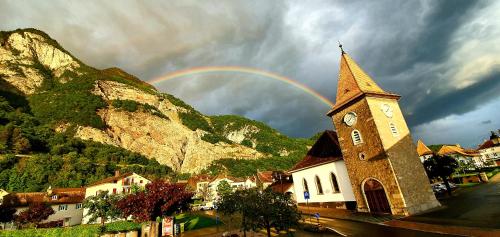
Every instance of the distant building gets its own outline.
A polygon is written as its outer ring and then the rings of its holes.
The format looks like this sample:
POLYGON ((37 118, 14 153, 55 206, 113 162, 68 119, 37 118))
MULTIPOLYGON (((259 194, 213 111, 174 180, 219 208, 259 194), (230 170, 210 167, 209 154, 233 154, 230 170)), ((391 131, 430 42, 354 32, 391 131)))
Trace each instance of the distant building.
POLYGON ((433 152, 424 144, 422 140, 418 140, 417 143, 417 152, 422 163, 426 160, 432 157, 433 156, 433 152))
MULTIPOLYGON (((108 191, 109 194, 113 194, 130 193, 133 185, 136 185, 140 187, 145 187, 145 185, 151 182, 151 181, 135 173, 131 172, 122 174, 118 171, 116 171, 114 176, 104 179, 89 185, 86 187, 85 198, 96 195, 100 192, 104 191, 108 191)), ((83 212, 83 223, 88 225, 90 216, 86 216, 89 210, 85 209, 83 212)), ((97 223, 101 222, 99 218, 96 222, 97 223)))
POLYGON ((53 188, 49 187, 46 192, 11 193, 4 196, 3 203, 7 206, 11 206, 16 208, 18 214, 27 209, 30 204, 37 203, 46 203, 54 210, 54 214, 50 215, 48 219, 41 223, 55 222, 60 226, 69 226, 78 225, 82 223, 83 210, 82 205, 85 195, 85 188, 53 188))
POLYGON ((218 194, 217 189, 219 184, 224 181, 228 183, 232 187, 233 191, 240 189, 247 189, 256 187, 255 177, 238 178, 225 175, 211 176, 201 174, 203 175, 199 175, 193 176, 188 179, 188 185, 191 189, 195 190, 195 197, 205 199, 205 201, 213 201, 218 199, 220 195, 218 194))
POLYGON ((274 182, 273 177, 273 171, 257 171, 256 177, 256 181, 257 187, 259 187, 261 189, 265 189, 274 182))
POLYGON ((463 166, 469 166, 472 168, 470 169, 480 168, 485 166, 485 160, 482 159, 478 151, 473 149, 465 149, 463 148, 458 144, 454 145, 443 145, 439 150, 437 154, 440 155, 446 155, 454 158, 463 166))
MULTIPOLYGON (((486 141, 482 144, 479 146, 478 150, 482 158, 488 166, 500 166, 500 139, 498 135, 494 132, 492 130, 491 134, 490 139, 486 141)), ((500 134, 500 129, 499 132, 500 134)))
POLYGON ((275 192, 282 193, 286 193, 290 194, 292 199, 296 202, 295 188, 294 190, 293 182, 293 178, 292 174, 278 171, 273 172, 273 178, 274 182, 269 186, 267 187, 269 188, 275 192))
POLYGON ((334 131, 325 131, 310 149, 304 159, 299 162, 288 172, 292 174, 294 191, 298 205, 309 205, 330 208, 345 208, 354 210, 356 206, 355 199, 352 189, 351 184, 338 140, 337 135, 334 131), (309 199, 305 199, 305 192, 309 193, 309 199))

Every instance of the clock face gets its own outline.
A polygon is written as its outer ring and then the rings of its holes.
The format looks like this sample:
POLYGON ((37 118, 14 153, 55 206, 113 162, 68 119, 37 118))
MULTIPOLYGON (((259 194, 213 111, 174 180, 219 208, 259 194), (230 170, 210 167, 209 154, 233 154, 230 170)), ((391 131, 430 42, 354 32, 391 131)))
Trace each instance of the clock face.
POLYGON ((387 104, 383 104, 381 107, 382 112, 388 117, 392 117, 393 115, 393 108, 387 104))
POLYGON ((355 123, 357 119, 357 115, 353 112, 351 112, 347 113, 344 117, 344 123, 346 123, 346 125, 351 126, 355 123))

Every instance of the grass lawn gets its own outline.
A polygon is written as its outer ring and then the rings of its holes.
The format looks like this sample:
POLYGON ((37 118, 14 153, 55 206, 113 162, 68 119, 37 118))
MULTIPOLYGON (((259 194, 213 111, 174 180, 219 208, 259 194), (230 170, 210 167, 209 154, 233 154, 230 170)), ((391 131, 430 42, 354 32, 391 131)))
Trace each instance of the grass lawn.
POLYGON ((466 188, 467 187, 471 187, 481 184, 479 183, 468 183, 464 184, 457 184, 458 187, 466 188))
POLYGON ((499 170, 498 168, 490 172, 487 172, 486 174, 489 179, 490 178, 494 176, 498 173, 500 172, 500 168, 499 170))
POLYGON ((215 219, 200 213, 195 214, 191 213, 182 213, 184 214, 180 214, 175 217, 176 221, 176 223, 185 223, 184 227, 186 231, 203 228, 217 225, 215 219))
MULTIPOLYGON (((12 230, 0 231, 0 237, 19 237, 23 236, 44 237, 61 237, 66 236, 77 237, 98 236, 98 225, 80 225, 78 226, 62 228, 46 228, 32 229, 12 230)), ((141 224, 127 221, 119 221, 107 224, 106 225, 106 231, 112 232, 113 231, 122 231, 140 229, 141 224)))

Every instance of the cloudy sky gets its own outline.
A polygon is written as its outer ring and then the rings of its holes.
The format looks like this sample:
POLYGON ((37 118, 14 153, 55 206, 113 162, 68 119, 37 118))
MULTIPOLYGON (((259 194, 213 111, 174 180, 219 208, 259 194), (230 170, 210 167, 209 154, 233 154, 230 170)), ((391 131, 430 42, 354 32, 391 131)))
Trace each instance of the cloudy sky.
MULTIPOLYGON (((382 88, 402 95, 400 103, 415 139, 422 138, 426 144, 445 143, 460 143, 465 146, 475 146, 489 136, 489 131, 500 129, 500 23, 500 1, 449 0, 445 1, 272 1, 188 1, 9 1, 2 0, 0 10, 0 30, 33 27, 45 31, 74 55, 91 66, 102 68, 117 66, 147 81, 180 70, 203 66, 237 66, 254 68, 285 76, 306 85, 334 102, 340 55, 337 42, 341 41, 345 49, 382 88)), ((170 93, 184 100, 206 114, 237 114, 265 122, 289 136, 308 137, 319 131, 332 128, 331 121, 324 115, 330 108, 316 98, 288 84, 261 76, 235 72, 211 72, 181 77, 154 85, 160 90, 170 93)))

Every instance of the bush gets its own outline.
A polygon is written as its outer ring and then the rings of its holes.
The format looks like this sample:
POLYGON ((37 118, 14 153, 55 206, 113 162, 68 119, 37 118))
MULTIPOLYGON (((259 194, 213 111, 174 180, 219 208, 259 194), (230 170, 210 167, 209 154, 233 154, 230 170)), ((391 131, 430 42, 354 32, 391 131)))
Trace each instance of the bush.
POLYGON ((138 103, 136 101, 130 100, 113 100, 112 103, 113 107, 120 109, 123 109, 129 112, 133 112, 137 111, 138 107, 138 103))

